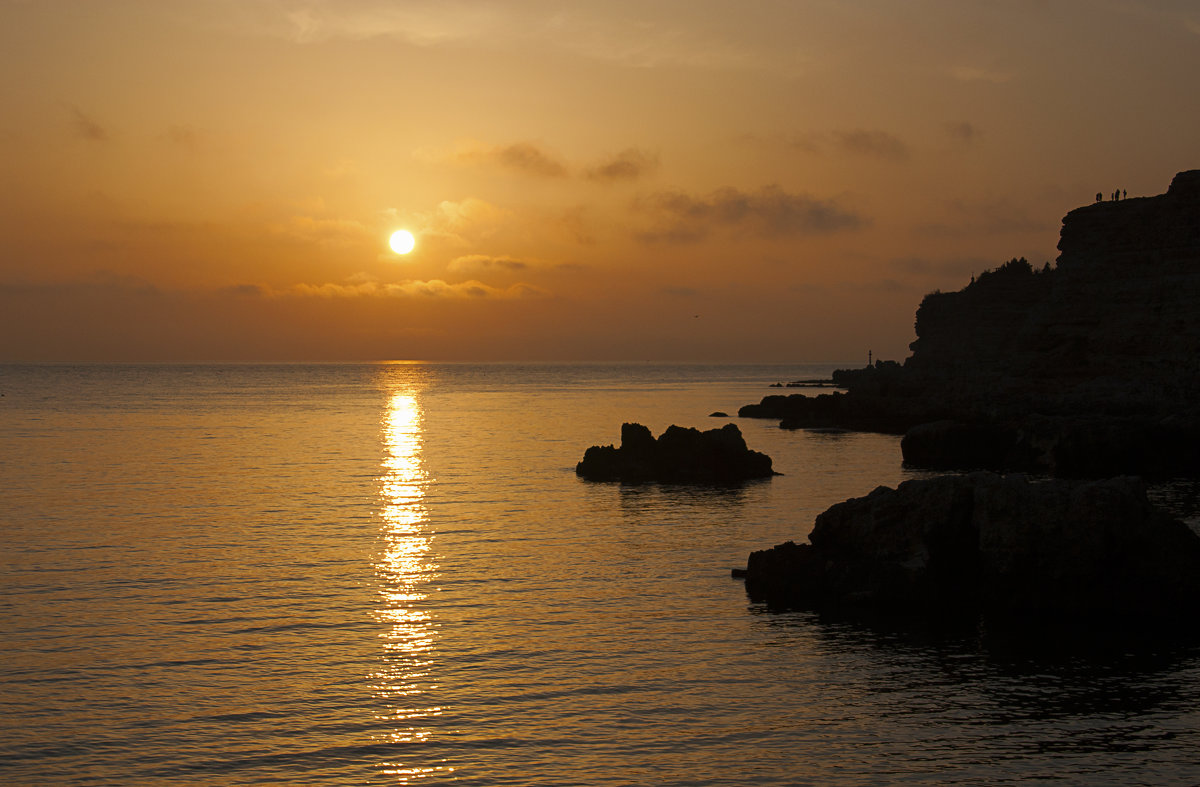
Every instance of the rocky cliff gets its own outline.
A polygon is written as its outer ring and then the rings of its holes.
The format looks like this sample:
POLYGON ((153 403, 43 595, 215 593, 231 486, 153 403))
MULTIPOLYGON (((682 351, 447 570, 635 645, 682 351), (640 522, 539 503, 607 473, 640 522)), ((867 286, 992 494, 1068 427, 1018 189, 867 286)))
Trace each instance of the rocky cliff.
POLYGON ((953 383, 968 378, 967 393, 984 405, 1002 406, 1007 399, 1022 410, 1033 404, 1043 412, 1073 414, 1080 410, 1127 414, 1164 413, 1192 409, 1200 386, 1200 179, 1200 170, 1177 174, 1166 195, 1097 203, 1071 211, 1063 220, 1056 268, 1037 270, 1017 259, 981 276, 959 292, 930 294, 917 310, 916 339, 905 367, 925 378, 953 383), (982 384, 999 388, 983 398, 982 384))
POLYGON ((899 369, 879 365, 834 376, 849 392, 841 397, 771 397, 741 410, 739 415, 782 418, 786 427, 837 426, 902 433, 922 424, 942 422, 942 429, 925 428, 905 446, 905 460, 918 465, 1047 471, 1068 475, 1103 475, 1110 472, 1191 473, 1200 469, 1200 237, 1200 170, 1178 173, 1165 195, 1096 203, 1073 210, 1064 218, 1056 267, 1035 268, 1020 258, 980 275, 960 291, 927 295, 917 310, 912 354, 899 369), (968 430, 982 428, 988 445, 983 451, 968 430), (1152 444, 1128 446, 1129 435, 1152 444), (1088 440, 1098 431, 1105 440, 1088 440))

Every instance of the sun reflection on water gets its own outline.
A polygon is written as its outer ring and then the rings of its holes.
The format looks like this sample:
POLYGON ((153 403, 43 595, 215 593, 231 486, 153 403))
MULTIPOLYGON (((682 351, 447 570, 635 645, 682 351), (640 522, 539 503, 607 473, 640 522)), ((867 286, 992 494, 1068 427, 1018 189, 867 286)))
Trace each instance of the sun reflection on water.
MULTIPOLYGON (((427 519, 425 497, 429 479, 422 463, 423 414, 415 391, 398 390, 391 392, 382 422, 382 440, 385 453, 380 477, 382 546, 374 566, 379 583, 379 602, 374 615, 384 627, 380 634, 383 641, 380 669, 371 676, 378 705, 375 719, 388 727, 387 741, 397 744, 417 744, 429 739, 428 720, 441 714, 444 709, 422 701, 435 686, 430 668, 438 627, 426 604, 428 586, 438 575, 438 565, 431 553, 432 540, 426 529, 427 519)), ((396 760, 378 763, 379 770, 401 785, 453 769, 418 767, 396 760)))

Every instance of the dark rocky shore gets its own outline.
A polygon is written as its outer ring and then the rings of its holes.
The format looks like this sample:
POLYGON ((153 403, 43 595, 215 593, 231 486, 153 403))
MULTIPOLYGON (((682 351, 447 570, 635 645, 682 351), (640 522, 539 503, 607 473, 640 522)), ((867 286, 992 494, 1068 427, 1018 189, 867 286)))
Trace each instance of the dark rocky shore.
POLYGON ((817 517, 807 545, 790 542, 750 555, 744 574, 749 597, 776 607, 842 612, 893 613, 1044 618, 1048 617, 1165 618, 1194 614, 1200 607, 1200 538, 1185 525, 1150 506, 1141 480, 1125 476, 1101 481, 1052 480, 1032 483, 1026 476, 979 473, 910 481, 835 505, 817 517))
POLYGON ((1126 473, 1154 476, 1200 475, 1200 170, 1177 174, 1165 195, 1091 204, 1071 211, 1063 220, 1056 267, 1035 268, 1020 258, 980 275, 960 291, 926 295, 917 311, 912 355, 902 364, 881 360, 868 368, 835 372, 833 381, 846 391, 812 397, 774 395, 740 409, 739 416, 777 418, 784 428, 835 427, 906 435, 902 447, 905 463, 921 467, 1043 472, 1066 477, 1098 477, 1126 473))
POLYGON ((687 483, 692 484, 733 484, 774 475, 771 457, 748 448, 738 427, 733 424, 706 431, 672 425, 656 440, 649 429, 641 424, 625 423, 621 429, 621 446, 593 446, 587 449, 583 459, 576 465, 576 473, 585 479, 599 481, 687 483))
POLYGON ((836 505, 817 517, 808 545, 789 542, 751 555, 743 575, 751 598, 774 607, 891 614, 984 615, 1009 619, 1155 619, 1200 613, 1200 538, 1185 525, 1150 506, 1140 477, 1200 476, 1200 174, 1199 170, 1177 174, 1165 195, 1087 205, 1064 217, 1056 266, 1037 269, 1021 258, 979 275, 959 292, 929 294, 918 307, 912 354, 903 364, 883 360, 865 369, 835 371, 833 381, 846 392, 768 397, 739 411, 741 417, 780 418, 782 428, 839 428, 900 434, 904 463, 933 470, 1000 470, 911 482, 836 505), (1023 472, 1055 477, 1032 481, 1023 472))

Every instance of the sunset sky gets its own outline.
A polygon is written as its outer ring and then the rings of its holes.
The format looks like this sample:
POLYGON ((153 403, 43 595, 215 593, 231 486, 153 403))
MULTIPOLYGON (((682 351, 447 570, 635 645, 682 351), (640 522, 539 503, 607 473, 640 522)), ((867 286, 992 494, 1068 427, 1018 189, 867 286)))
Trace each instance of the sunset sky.
POLYGON ((1038 265, 1054 259, 1062 214, 1121 187, 1131 196, 1163 193, 1176 171, 1200 168, 1200 7, 1193 2, 884 0, 512 2, 342 0, 0 1, 0 176, 0 360, 658 360, 847 361, 907 356, 916 305, 927 291, 961 288, 972 274, 1021 255, 1038 265), (417 248, 403 257, 388 249, 388 236, 401 227, 414 233, 417 248))

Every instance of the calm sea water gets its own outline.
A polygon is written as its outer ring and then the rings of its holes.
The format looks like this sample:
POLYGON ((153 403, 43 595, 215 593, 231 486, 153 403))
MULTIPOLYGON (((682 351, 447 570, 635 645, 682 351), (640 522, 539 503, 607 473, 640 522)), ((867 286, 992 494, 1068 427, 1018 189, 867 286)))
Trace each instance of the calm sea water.
MULTIPOLYGON (((1188 641, 1134 639, 1093 631, 1019 641, 987 633, 891 630, 762 609, 728 575, 753 550, 806 535, 816 514, 835 502, 907 479, 894 436, 784 432, 768 421, 709 418, 762 398, 770 382, 826 374, 830 366, 381 365, 0 366, 0 782, 15 784, 250 783, 534 785, 665 784, 675 785, 948 783, 1195 784, 1200 781, 1200 650, 1188 641), (784 475, 736 489, 594 484, 572 472, 587 445, 619 441, 619 424, 632 419, 660 432, 671 423, 708 428, 736 420, 752 448, 768 452, 784 475)), ((1194 486, 1174 483, 1154 490, 1160 500, 1195 514, 1194 486)))

